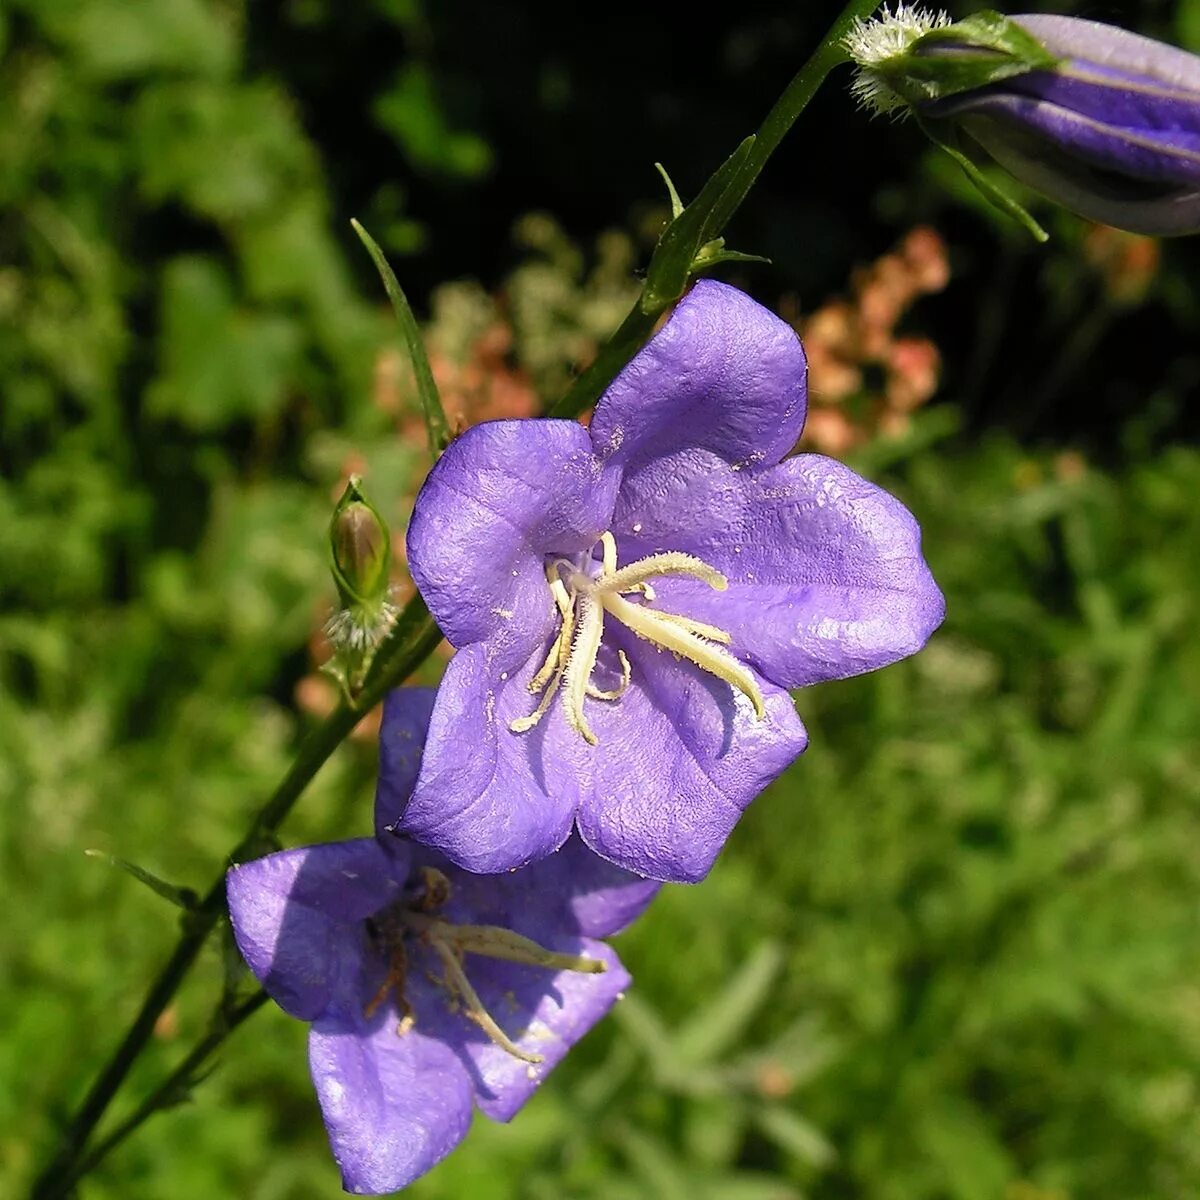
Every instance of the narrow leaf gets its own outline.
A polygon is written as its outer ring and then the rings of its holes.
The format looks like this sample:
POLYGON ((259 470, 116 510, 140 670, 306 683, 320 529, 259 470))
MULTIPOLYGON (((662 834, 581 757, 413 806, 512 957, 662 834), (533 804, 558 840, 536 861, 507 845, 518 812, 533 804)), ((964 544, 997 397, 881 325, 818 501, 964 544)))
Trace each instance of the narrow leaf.
POLYGON ((764 1105, 754 1111, 756 1122, 764 1135, 787 1152, 813 1167, 819 1169, 828 1166, 836 1157, 836 1151, 824 1134, 814 1125, 781 1105, 764 1105))
POLYGON ((712 239, 713 214, 728 190, 736 185, 739 175, 753 148, 756 138, 752 135, 743 141, 730 157, 713 173, 698 195, 664 230, 652 257, 641 302, 643 313, 659 313, 682 295, 690 277, 694 260, 702 247, 712 239))
POLYGON ((674 184, 663 164, 656 162, 655 167, 667 187, 670 199, 672 220, 678 218, 683 211, 684 207, 674 184))
POLYGON ((674 1053, 680 1061, 695 1064, 711 1064, 736 1041, 766 1001, 782 963, 782 954, 778 946, 771 942, 763 942, 741 966, 727 986, 715 997, 702 1007, 679 1031, 674 1041, 674 1053))
POLYGON ((380 247, 357 220, 351 219, 352 226, 374 261, 398 321, 414 373, 419 398, 426 426, 431 455, 436 459, 452 438, 437 387, 433 378, 419 326, 406 297, 380 247))
POLYGON ((764 256, 725 249, 723 238, 717 238, 702 247, 693 261, 691 272, 695 273, 719 263, 731 262, 768 264, 772 261, 764 256))
POLYGON ((1037 242, 1044 243, 1049 240, 1049 234, 1019 202, 994 185, 973 161, 960 149, 937 135, 931 128, 929 123, 917 117, 918 125, 930 140, 956 162, 985 199, 998 209, 1022 225, 1037 242))
POLYGON ((197 906, 199 899, 198 894, 190 888, 176 886, 168 883, 150 872, 126 860, 96 849, 89 849, 84 851, 87 856, 104 860, 112 866, 124 871, 162 897, 186 911, 190 911, 197 906))

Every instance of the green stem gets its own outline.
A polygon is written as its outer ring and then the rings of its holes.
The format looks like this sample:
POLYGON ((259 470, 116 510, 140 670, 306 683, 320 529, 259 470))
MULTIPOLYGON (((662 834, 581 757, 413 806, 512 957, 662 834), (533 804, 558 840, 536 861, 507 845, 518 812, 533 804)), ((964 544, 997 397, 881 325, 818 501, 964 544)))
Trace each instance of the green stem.
POLYGON ((570 388, 547 412, 548 417, 576 418, 596 402, 619 372, 648 339, 660 314, 644 312, 640 297, 592 362, 573 382, 570 388))
POLYGON ((63 1188, 68 1188, 98 1165, 113 1150, 155 1113, 162 1111, 185 1098, 200 1069, 231 1034, 270 999, 268 994, 260 989, 237 1005, 202 1038, 169 1076, 120 1124, 85 1156, 62 1181, 63 1188))
POLYGON ((722 233, 769 159, 797 119, 806 108, 833 69, 850 60, 841 43, 856 21, 867 19, 879 6, 880 0, 849 0, 815 51, 799 70, 761 124, 746 164, 739 174, 738 187, 723 198, 714 215, 717 233, 722 233))
MULTIPOLYGON (((156 1024, 225 911, 225 871, 223 867, 198 906, 185 914, 177 946, 150 988, 132 1025, 89 1091, 66 1132, 56 1155, 34 1184, 32 1200, 54 1200, 65 1195, 80 1174, 78 1165, 83 1149, 136 1060, 151 1037, 156 1024)), ((228 858, 233 863, 259 854, 263 841, 275 832, 315 774, 359 721, 392 688, 404 680, 434 649, 442 637, 422 600, 417 596, 403 609, 392 632, 377 653, 364 686, 352 705, 345 701, 306 736, 291 767, 271 797, 257 813, 249 829, 228 858)))
MULTIPOLYGON (((816 49, 800 69, 760 125, 745 161, 738 171, 736 181, 719 200, 707 225, 711 238, 720 237, 775 150, 833 69, 849 60, 841 42, 856 21, 872 15, 881 0, 849 0, 816 49)), ((679 297, 664 297, 661 302, 647 304, 647 290, 644 286, 629 313, 592 363, 576 379, 568 390, 548 411, 548 417, 577 418, 598 400, 618 373, 650 337, 661 314, 679 297)), ((647 277, 653 277, 653 261, 647 277)))
MULTIPOLYGON (((184 927, 172 955, 149 990, 129 1031, 93 1084, 65 1134, 58 1153, 34 1183, 33 1200, 60 1200, 101 1157, 137 1128, 156 1109, 153 1101, 180 1077, 178 1071, 85 1158, 83 1149, 151 1036, 156 1021, 168 1005, 225 910, 224 869, 199 904, 185 916, 184 927)), ((432 652, 442 637, 420 598, 410 601, 374 660, 363 687, 352 703, 345 702, 307 735, 289 772, 254 819, 249 831, 230 856, 231 862, 252 856, 278 827, 313 777, 364 714, 432 652)), ((720 236, 775 149, 833 68, 847 60, 840 43, 854 21, 871 15, 879 0, 850 0, 817 48, 765 118, 733 185, 722 194, 706 227, 712 238, 720 236)), ((667 296, 648 304, 646 290, 592 363, 548 414, 557 417, 576 417, 596 401, 619 372, 649 338, 659 317, 678 296, 667 296)), ((206 1058, 228 1033, 217 1028, 192 1052, 206 1058)), ((436 444, 440 433, 434 412, 429 434, 436 444)), ((254 1003, 239 1021, 259 1007, 254 1003)))

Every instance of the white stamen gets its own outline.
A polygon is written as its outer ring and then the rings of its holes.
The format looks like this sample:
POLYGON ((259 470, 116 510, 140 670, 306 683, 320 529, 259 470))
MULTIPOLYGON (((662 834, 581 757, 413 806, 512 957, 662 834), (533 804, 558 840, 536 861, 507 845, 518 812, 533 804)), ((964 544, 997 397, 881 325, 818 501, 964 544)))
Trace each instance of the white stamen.
POLYGON ((750 700, 759 719, 765 715, 764 701, 753 674, 737 659, 720 646, 713 644, 681 627, 659 619, 658 614, 643 606, 635 605, 618 595, 604 592, 601 597, 601 603, 607 611, 640 636, 691 661, 703 669, 719 677, 741 692, 750 700))
POLYGON ((681 615, 653 609, 654 616, 663 621, 677 625, 700 637, 726 645, 731 643, 731 636, 725 631, 715 626, 681 615))
POLYGON ((601 577, 596 585, 597 589, 606 592, 624 592, 633 590, 651 576, 674 575, 688 575, 707 583, 715 590, 724 591, 728 585, 727 577, 699 558, 678 552, 668 552, 648 557, 601 577))
POLYGON ((602 689, 592 682, 603 637, 605 613, 615 617, 638 636, 720 678, 749 699, 759 720, 765 716, 764 702, 753 672, 724 648, 732 642, 730 634, 718 626, 683 615, 650 608, 657 595, 648 579, 665 575, 690 577, 722 592, 729 586, 726 576, 696 556, 674 551, 652 555, 619 568, 616 540, 609 531, 600 536, 601 559, 581 566, 582 560, 557 559, 546 566, 546 578, 562 622, 544 660, 528 684, 529 692, 542 697, 533 713, 510 722, 511 731, 522 734, 536 726, 549 709, 555 695, 561 690, 565 720, 591 746, 598 741, 585 716, 585 699, 613 702, 620 699, 631 682, 631 666, 625 651, 617 650, 622 675, 617 688, 602 689), (641 595, 638 604, 625 599, 626 595, 641 595))
POLYGON ((577 630, 563 677, 563 694, 565 715, 570 726, 592 746, 598 743, 583 713, 583 702, 602 639, 604 610, 594 594, 590 591, 579 594, 577 602, 579 610, 577 630))

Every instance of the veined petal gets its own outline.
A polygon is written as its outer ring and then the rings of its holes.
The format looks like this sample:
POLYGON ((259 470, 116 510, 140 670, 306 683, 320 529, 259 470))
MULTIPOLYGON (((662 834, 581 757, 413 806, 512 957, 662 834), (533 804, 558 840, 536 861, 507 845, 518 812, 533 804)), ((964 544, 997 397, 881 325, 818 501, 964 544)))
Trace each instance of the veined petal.
POLYGON ((965 129, 998 163, 1028 186, 1086 218, 1132 232, 1153 236, 1180 236, 1200 231, 1200 187, 1188 184, 1172 185, 1096 170, 1086 162, 1063 153, 1054 153, 1053 146, 1008 128, 984 114, 966 116, 961 120, 965 129))
POLYGON ((1066 59, 1085 60, 1110 71, 1154 79, 1166 85, 1200 92, 1200 58, 1181 49, 1114 26, 1079 18, 1039 13, 1015 15, 1012 19, 1039 40, 1051 54, 1066 59))
MULTIPOLYGON (((1115 124, 1037 96, 988 91, 960 104, 948 106, 944 115, 966 117, 966 128, 990 150, 993 142, 1004 137, 1002 130, 1010 127, 1042 148, 1035 157, 1074 159, 1093 168, 1154 183, 1194 187, 1200 184, 1200 133, 1175 130, 1161 130, 1115 124), (991 122, 995 128, 989 130, 984 121, 991 122)), ((1200 94, 1193 100, 1194 116, 1200 116, 1200 94)))
POLYGON ((417 587, 449 641, 458 648, 487 639, 514 667, 524 660, 534 642, 546 640, 553 622, 554 608, 544 573, 547 554, 575 554, 590 549, 609 523, 617 479, 614 472, 604 470, 593 454, 587 432, 575 422, 552 420, 508 420, 482 423, 467 430, 447 448, 419 493, 407 535, 408 562, 417 587))
POLYGON ((465 1137, 471 1123, 473 1087, 456 1049, 439 1038, 437 1026, 426 1036, 420 1014, 416 1026, 400 1036, 396 1009, 388 1003, 368 1023, 361 1015, 322 1019, 313 1025, 309 1038, 309 1064, 333 1151, 346 1191, 357 1194, 384 1194, 403 1188, 444 1158, 465 1137))
POLYGON ((1091 118, 1107 126, 1146 133, 1180 145, 1195 148, 1200 131, 1200 89, 1183 89, 1142 76, 1135 76, 1091 63, 1070 59, 1054 71, 1034 71, 1008 81, 1006 89, 1091 118))
POLYGON ((389 830, 399 819, 416 783, 430 720, 436 696, 436 689, 420 687, 401 687, 390 692, 385 698, 379 735, 380 749, 380 767, 375 800, 375 831, 390 846, 393 840, 389 830))
POLYGON ((773 464, 792 448, 801 432, 806 409, 806 358, 797 334, 782 320, 737 289, 712 281, 699 281, 680 302, 665 325, 617 377, 599 402, 589 428, 597 455, 632 470, 652 459, 692 447, 708 450, 732 464, 773 464))
POLYGON ((488 646, 474 645, 458 652, 449 664, 437 695, 417 785, 396 829, 435 849, 466 870, 485 874, 511 870, 550 854, 566 841, 579 800, 590 788, 590 749, 565 721, 558 701, 535 728, 520 734, 510 731, 511 722, 529 714, 538 702, 526 688, 545 655, 540 644, 526 662, 510 670, 501 670, 488 646))
POLYGON ((872 670, 916 652, 942 620, 945 603, 921 555, 919 527, 903 504, 838 462, 818 455, 799 455, 763 472, 734 472, 710 454, 689 453, 662 460, 624 482, 613 525, 617 543, 626 557, 641 557, 669 544, 706 560, 728 576, 729 588, 721 594, 693 581, 670 579, 656 584, 657 602, 664 610, 682 612, 722 628, 732 636, 731 651, 780 686, 791 688, 872 670))
POLYGON ((628 870, 665 881, 696 882, 708 872, 727 837, 751 800, 804 750, 808 739, 787 693, 763 680, 764 719, 756 719, 751 703, 725 683, 620 631, 614 634, 632 662, 632 683, 616 706, 596 706, 594 724, 599 739, 593 792, 585 798, 577 819, 582 838, 592 850, 628 870))
POLYGON ((354 983, 362 949, 361 921, 399 895, 408 867, 403 848, 391 857, 371 838, 285 850, 232 868, 227 876, 227 898, 234 935, 243 957, 269 994, 291 1015, 310 1021, 332 1006, 355 1002, 354 983))

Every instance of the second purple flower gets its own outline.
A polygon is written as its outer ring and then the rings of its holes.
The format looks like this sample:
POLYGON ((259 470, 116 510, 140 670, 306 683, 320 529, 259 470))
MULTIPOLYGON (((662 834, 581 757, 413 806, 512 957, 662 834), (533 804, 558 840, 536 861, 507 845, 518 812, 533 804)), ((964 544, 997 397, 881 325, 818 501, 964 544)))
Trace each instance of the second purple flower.
POLYGON ((748 802, 805 749, 806 736, 786 689, 875 669, 917 651, 943 618, 943 600, 921 556, 918 525, 899 502, 835 461, 811 454, 784 459, 801 433, 806 409, 806 362, 792 328, 734 288, 702 281, 602 397, 589 428, 564 420, 496 421, 471 428, 448 448, 419 495, 407 539, 413 578, 456 653, 438 693, 416 789, 397 827, 470 871, 498 872, 541 858, 563 844, 575 823, 588 847, 616 864, 656 880, 694 881, 703 878, 748 802))

